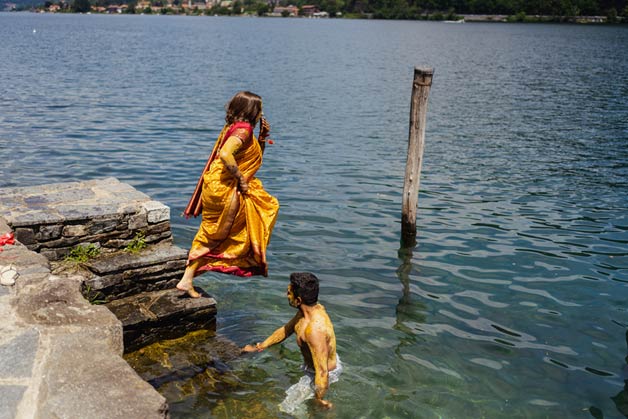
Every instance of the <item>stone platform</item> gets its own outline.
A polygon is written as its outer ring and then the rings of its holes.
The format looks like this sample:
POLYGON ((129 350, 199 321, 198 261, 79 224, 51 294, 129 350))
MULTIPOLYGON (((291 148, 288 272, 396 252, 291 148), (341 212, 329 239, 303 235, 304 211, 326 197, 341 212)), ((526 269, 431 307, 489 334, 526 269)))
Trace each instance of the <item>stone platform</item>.
POLYGON ((0 246, 0 267, 13 265, 19 274, 14 286, 0 286, 0 418, 167 418, 168 410, 166 400, 147 383, 123 360, 124 342, 134 348, 161 338, 180 336, 183 331, 215 328, 216 301, 208 295, 193 300, 172 289, 185 264, 185 251, 172 245, 168 207, 114 178, 21 188, 0 189, 0 235, 15 232, 16 244, 0 246), (89 245, 100 250, 100 255, 70 269, 62 261, 76 245, 89 245), (150 247, 136 254, 130 254, 124 250, 140 232, 150 247), (103 299, 104 305, 90 304, 85 295, 92 301, 103 299))
POLYGON ((79 244, 96 244, 104 250, 115 250, 123 248, 129 244, 138 232, 144 233, 146 243, 151 244, 172 240, 169 221, 170 211, 168 207, 114 178, 108 178, 83 182, 71 182, 19 188, 0 188, 0 215, 15 232, 15 238, 30 249, 44 255, 50 260, 59 260, 67 256, 71 248, 79 244))
POLYGON ((166 290, 144 293, 121 299, 112 301, 106 305, 122 323, 124 331, 124 346, 127 353, 160 340, 178 338, 193 330, 204 329, 215 330, 216 320, 216 305, 214 299, 200 289, 196 289, 201 293, 202 298, 192 299, 175 289, 166 290))
MULTIPOLYGON (((51 275, 49 261, 43 256, 33 252, 18 242, 14 245, 5 245, 0 253, 0 265, 14 264, 20 275, 13 287, 0 286, 0 412, 0 419, 19 418, 166 418, 168 410, 166 400, 147 383, 143 381, 123 359, 122 323, 104 306, 91 305, 81 296, 81 277, 62 277, 51 275)), ((0 219, 0 235, 10 231, 8 225, 0 219)))
POLYGON ((145 292, 174 288, 184 271, 187 258, 187 251, 167 243, 151 246, 135 254, 122 251, 108 253, 90 260, 82 265, 86 270, 84 288, 89 288, 90 298, 102 300, 107 302, 145 292))

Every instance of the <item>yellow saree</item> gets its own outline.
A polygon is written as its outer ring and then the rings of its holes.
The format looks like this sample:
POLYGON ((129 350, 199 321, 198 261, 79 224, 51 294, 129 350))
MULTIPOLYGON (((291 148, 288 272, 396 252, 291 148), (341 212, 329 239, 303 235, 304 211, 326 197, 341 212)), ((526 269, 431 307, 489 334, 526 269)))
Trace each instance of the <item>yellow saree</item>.
POLYGON ((279 207, 277 199, 266 192, 260 180, 254 177, 262 162, 262 151, 249 123, 238 122, 223 128, 193 196, 184 212, 185 216, 196 215, 202 210, 202 222, 192 244, 188 258, 188 262, 200 260, 200 265, 196 271, 196 276, 204 271, 216 271, 240 276, 267 275, 266 251, 276 219, 279 207), (220 149, 224 143, 235 130, 247 133, 242 146, 234 155, 237 165, 249 184, 248 192, 244 195, 238 191, 238 181, 230 174, 222 160, 218 157, 220 149))

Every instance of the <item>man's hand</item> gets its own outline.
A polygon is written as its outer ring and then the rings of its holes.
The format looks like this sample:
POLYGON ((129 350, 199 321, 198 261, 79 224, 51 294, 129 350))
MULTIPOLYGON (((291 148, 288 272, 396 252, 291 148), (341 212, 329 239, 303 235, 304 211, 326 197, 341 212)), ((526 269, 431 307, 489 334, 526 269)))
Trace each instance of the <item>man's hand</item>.
POLYGON ((257 352, 257 348, 254 345, 248 344, 247 345, 242 348, 241 347, 241 352, 244 353, 245 353, 257 352))
POLYGON ((261 343, 256 343, 255 345, 249 344, 245 345, 242 349, 241 347, 241 353, 261 352, 263 349, 260 344, 261 343))

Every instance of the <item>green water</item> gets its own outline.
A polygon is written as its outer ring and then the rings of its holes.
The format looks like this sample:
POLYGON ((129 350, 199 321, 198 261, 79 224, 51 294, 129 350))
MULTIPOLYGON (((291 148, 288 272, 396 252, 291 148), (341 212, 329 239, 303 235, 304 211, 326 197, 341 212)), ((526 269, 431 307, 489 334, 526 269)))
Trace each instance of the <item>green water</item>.
POLYGON ((0 187, 115 176, 170 206, 176 244, 188 248, 199 222, 179 217, 222 124, 225 103, 236 90, 249 89, 262 95, 276 144, 268 147, 259 177, 282 205, 269 250, 270 277, 245 279, 207 273, 197 283, 218 300, 217 337, 203 336, 136 354, 137 369, 167 397, 173 418, 276 418, 286 390, 300 379, 300 354, 293 339, 255 356, 238 356, 236 347, 264 338, 294 315, 284 296, 289 272, 309 270, 321 278, 321 300, 334 322, 344 373, 328 392, 335 409, 323 412, 307 402, 304 415, 315 418, 508 418, 618 417, 627 416, 628 240, 628 30, 613 26, 486 24, 449 25, 427 22, 142 16, 0 14, 0 187), (426 144, 418 212, 418 245, 408 251, 399 248, 401 196, 406 152, 412 71, 417 64, 435 67, 427 119, 426 144))

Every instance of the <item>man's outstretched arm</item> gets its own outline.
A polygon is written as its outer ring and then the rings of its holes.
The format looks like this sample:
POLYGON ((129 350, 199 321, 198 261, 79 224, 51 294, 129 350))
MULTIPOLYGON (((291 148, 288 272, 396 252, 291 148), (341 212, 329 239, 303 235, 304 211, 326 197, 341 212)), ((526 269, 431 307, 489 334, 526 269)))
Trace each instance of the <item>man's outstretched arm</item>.
POLYGON ((299 311, 290 321, 283 326, 274 331, 270 336, 260 343, 252 344, 247 345, 242 348, 242 352, 260 352, 265 349, 273 345, 281 342, 291 335, 294 331, 295 326, 301 315, 299 311))

